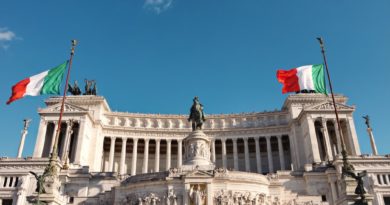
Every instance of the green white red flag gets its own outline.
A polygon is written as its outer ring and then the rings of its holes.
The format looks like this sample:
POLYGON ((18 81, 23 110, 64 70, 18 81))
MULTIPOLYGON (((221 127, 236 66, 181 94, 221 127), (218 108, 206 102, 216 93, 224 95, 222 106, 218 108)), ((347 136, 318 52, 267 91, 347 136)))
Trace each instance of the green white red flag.
POLYGON ((23 97, 27 95, 34 96, 45 94, 60 94, 60 85, 62 81, 64 73, 67 66, 68 60, 60 65, 55 67, 51 69, 24 79, 15 84, 12 88, 12 94, 7 103, 8 104, 23 97))
POLYGON ((279 82, 283 84, 282 93, 293 92, 298 92, 303 90, 310 91, 314 91, 317 93, 322 93, 327 94, 326 86, 325 81, 324 67, 321 63, 316 65, 308 65, 295 68, 288 70, 277 70, 277 78, 279 82))

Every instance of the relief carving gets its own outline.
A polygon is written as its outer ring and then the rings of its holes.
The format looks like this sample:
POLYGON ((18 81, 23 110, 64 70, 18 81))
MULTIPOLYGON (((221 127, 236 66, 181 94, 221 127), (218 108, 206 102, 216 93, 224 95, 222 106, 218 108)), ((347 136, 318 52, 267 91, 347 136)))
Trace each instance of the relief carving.
POLYGON ((161 201, 160 197, 156 196, 158 195, 154 193, 151 193, 147 195, 135 194, 134 193, 126 196, 125 199, 122 200, 122 204, 125 205, 158 205, 162 204, 161 201))
POLYGON ((234 192, 231 190, 225 191, 227 190, 223 190, 216 192, 214 195, 214 201, 216 205, 280 205, 279 199, 276 196, 273 203, 271 203, 271 196, 267 197, 266 195, 262 193, 258 194, 254 194, 250 192, 234 192))
POLYGON ((177 205, 177 197, 173 189, 169 189, 167 194, 166 201, 167 205, 177 205))

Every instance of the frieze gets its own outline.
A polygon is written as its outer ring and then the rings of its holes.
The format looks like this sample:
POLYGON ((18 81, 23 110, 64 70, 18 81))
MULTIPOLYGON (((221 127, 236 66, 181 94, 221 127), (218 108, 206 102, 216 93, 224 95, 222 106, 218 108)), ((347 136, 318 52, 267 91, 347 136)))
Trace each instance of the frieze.
MULTIPOLYGON (((324 111, 334 111, 334 106, 332 102, 328 101, 324 102, 310 106, 305 105, 304 110, 307 111, 315 110, 324 111)), ((356 108, 339 103, 336 103, 336 106, 339 111, 343 111, 347 110, 348 111, 352 111, 356 108)))
MULTIPOLYGON (((89 111, 81 107, 69 104, 64 104, 64 111, 69 112, 87 112, 89 111)), ((57 105, 50 106, 46 108, 40 109, 39 110, 40 113, 45 112, 51 112, 55 113, 60 112, 61 108, 61 105, 59 104, 55 104, 57 105)))
MULTIPOLYGON (((126 205, 159 205, 164 204, 163 199, 163 197, 159 194, 155 193, 143 194, 137 194, 133 193, 128 195, 123 199, 121 204, 126 205)), ((165 196, 164 198, 166 198, 165 196)))
MULTIPOLYGON (((158 136, 164 137, 175 138, 174 135, 180 138, 188 136, 191 130, 164 130, 142 129, 128 129, 124 130, 123 128, 115 127, 111 127, 103 126, 103 134, 108 135, 112 135, 135 136, 147 136, 160 137, 158 136)), ((244 135, 253 135, 258 136, 273 135, 276 133, 286 133, 290 132, 290 127, 286 126, 277 126, 279 127, 256 128, 252 128, 236 130, 231 130, 227 129, 223 130, 215 130, 213 131, 205 129, 204 132, 209 136, 230 136, 234 137, 244 135)))
POLYGON ((228 176, 228 170, 225 168, 218 168, 214 169, 214 176, 217 177, 224 177, 228 176))
POLYGON ((169 174, 168 177, 181 177, 179 176, 183 174, 183 173, 181 169, 179 168, 171 168, 168 170, 169 174))
POLYGON ((214 203, 217 205, 280 205, 280 201, 278 197, 274 197, 273 201, 271 196, 267 196, 263 193, 241 192, 239 192, 231 190, 226 190, 222 189, 222 190, 214 192, 214 203))
MULTIPOLYGON (((105 115, 105 120, 103 121, 106 127, 107 126, 133 128, 163 129, 177 129, 181 130, 186 129, 190 129, 190 124, 186 121, 187 115, 167 115, 145 114, 135 114, 127 113, 129 114, 117 113, 109 113, 105 115)), ((272 114, 257 113, 249 114, 223 115, 208 115, 208 120, 205 122, 204 129, 223 129, 227 128, 231 129, 264 127, 284 125, 288 125, 288 113, 279 111, 272 114)))

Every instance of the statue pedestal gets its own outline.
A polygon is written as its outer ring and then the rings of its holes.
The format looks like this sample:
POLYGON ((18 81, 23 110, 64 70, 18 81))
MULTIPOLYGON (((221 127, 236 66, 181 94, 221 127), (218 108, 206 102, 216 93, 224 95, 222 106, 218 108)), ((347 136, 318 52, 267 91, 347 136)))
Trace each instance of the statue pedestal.
POLYGON ((369 194, 365 194, 365 199, 366 200, 362 201, 359 195, 355 194, 355 190, 357 186, 357 184, 356 180, 350 177, 346 177, 341 183, 341 191, 340 196, 336 203, 338 205, 372 205, 373 203, 374 196, 369 194))
POLYGON ((185 159, 182 168, 182 170, 191 170, 195 169, 204 170, 213 170, 216 166, 211 162, 210 157, 210 140, 208 136, 201 130, 197 130, 192 132, 189 136, 184 139, 185 153, 185 159))
POLYGON ((48 176, 43 184, 44 190, 45 188, 45 193, 41 193, 38 197, 38 195, 39 194, 35 193, 31 196, 27 197, 28 201, 33 203, 35 204, 39 204, 36 202, 40 201, 41 204, 56 205, 65 205, 67 200, 65 196, 61 195, 60 190, 61 184, 58 178, 59 177, 48 176))

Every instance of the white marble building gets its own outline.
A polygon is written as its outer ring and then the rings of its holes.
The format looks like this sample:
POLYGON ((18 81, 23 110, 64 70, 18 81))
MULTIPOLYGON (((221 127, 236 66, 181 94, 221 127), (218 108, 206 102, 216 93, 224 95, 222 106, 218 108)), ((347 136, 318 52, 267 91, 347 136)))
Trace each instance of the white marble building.
MULTIPOLYGON (((194 136, 186 115, 146 114, 118 112, 111 111, 106 99, 100 96, 67 96, 61 133, 58 143, 61 167, 68 161, 69 168, 60 170, 59 177, 61 182, 60 195, 56 201, 50 204, 103 204, 198 205, 244 205, 265 204, 269 205, 322 204, 336 205, 347 204, 348 198, 354 198, 354 181, 348 178, 344 180, 341 176, 341 137, 343 137, 350 160, 357 171, 367 170, 367 175, 364 179, 367 196, 375 205, 390 204, 390 155, 361 155, 353 117, 355 107, 347 105, 347 98, 343 96, 335 96, 341 124, 342 136, 338 135, 333 105, 330 99, 320 94, 295 94, 287 97, 281 109, 276 111, 251 113, 208 115, 201 134, 194 136), (210 147, 202 151, 202 161, 193 160, 196 154, 191 155, 191 137, 202 140, 203 146, 210 147), (335 167, 328 167, 327 162, 332 162, 335 167)), ((54 128, 58 120, 61 98, 53 97, 46 100, 47 107, 39 109, 40 123, 33 156, 25 158, 0 158, 0 204, 30 204, 30 198, 35 196, 36 179, 28 171, 42 173, 46 165, 53 146, 54 128)))

